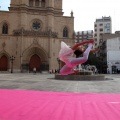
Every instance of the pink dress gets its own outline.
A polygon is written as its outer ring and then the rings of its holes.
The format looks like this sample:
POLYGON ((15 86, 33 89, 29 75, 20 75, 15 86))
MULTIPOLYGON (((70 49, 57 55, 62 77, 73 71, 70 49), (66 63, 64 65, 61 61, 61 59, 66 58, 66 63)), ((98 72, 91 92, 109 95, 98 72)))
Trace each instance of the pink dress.
POLYGON ((61 68, 60 73, 62 75, 66 75, 74 73, 74 70, 73 70, 75 66, 79 65, 80 64, 84 63, 88 60, 88 56, 91 49, 93 45, 94 44, 89 43, 91 44, 88 44, 88 47, 84 52, 82 57, 77 57, 79 58, 72 57, 72 55, 74 52, 70 47, 63 42, 61 42, 61 49, 59 53, 59 59, 67 64, 65 65, 61 68))
POLYGON ((68 67, 73 68, 73 66, 71 64, 71 60, 73 59, 72 55, 74 52, 68 45, 63 42, 61 42, 61 49, 59 53, 59 59, 64 62, 65 62, 68 67))

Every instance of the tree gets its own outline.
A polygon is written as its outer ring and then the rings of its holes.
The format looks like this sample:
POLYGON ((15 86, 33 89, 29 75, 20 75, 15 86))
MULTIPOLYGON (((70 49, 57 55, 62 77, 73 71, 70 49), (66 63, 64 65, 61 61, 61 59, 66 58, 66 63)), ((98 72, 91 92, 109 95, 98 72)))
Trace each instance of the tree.
POLYGON ((96 57, 94 53, 90 52, 88 59, 84 64, 85 65, 89 65, 87 64, 91 65, 95 65, 97 68, 98 70, 100 66, 100 62, 101 63, 98 57, 96 57))

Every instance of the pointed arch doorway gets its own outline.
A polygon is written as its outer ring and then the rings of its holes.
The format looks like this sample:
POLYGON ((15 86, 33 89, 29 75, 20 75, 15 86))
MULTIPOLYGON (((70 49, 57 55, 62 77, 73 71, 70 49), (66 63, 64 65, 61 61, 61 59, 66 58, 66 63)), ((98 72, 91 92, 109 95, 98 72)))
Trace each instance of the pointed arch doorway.
POLYGON ((4 54, 0 59, 0 71, 7 71, 8 67, 8 59, 4 54))
POLYGON ((33 71, 34 66, 36 69, 36 71, 40 72, 41 59, 40 58, 37 54, 33 54, 35 55, 31 56, 30 61, 30 71, 33 71))

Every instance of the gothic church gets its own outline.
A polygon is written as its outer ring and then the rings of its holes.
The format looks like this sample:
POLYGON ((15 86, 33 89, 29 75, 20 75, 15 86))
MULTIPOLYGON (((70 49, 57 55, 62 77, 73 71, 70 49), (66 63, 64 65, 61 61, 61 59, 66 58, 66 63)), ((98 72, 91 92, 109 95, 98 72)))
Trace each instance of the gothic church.
POLYGON ((38 72, 45 71, 47 71, 51 69, 57 69, 59 68, 61 64, 59 60, 57 59, 60 48, 60 45, 61 41, 65 41, 67 44, 72 45, 74 44, 73 33, 74 35, 74 19, 72 11, 70 16, 63 16, 62 5, 62 0, 11 0, 10 6, 8 11, 5 11, 1 10, 0 13, 0 71, 10 71, 13 69, 14 72, 32 71, 34 67, 35 67, 38 72))

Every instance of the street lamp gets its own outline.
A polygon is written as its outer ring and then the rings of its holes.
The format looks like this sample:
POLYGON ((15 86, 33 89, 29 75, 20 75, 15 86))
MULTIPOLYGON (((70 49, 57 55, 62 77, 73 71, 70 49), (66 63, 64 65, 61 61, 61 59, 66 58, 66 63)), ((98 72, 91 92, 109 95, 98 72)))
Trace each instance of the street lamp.
POLYGON ((13 62, 15 59, 15 57, 13 56, 10 57, 11 65, 11 73, 13 73, 13 62))
POLYGON ((59 71, 60 69, 60 59, 58 57, 57 59, 59 66, 59 71))

